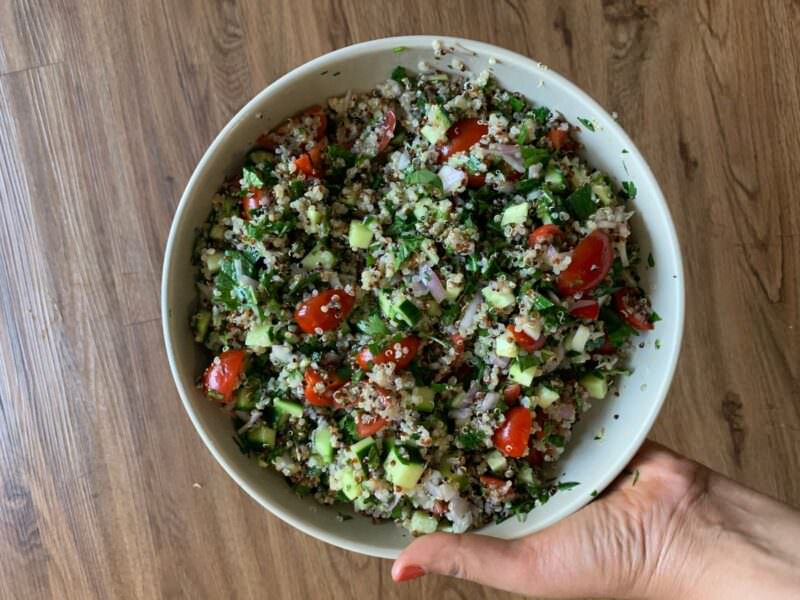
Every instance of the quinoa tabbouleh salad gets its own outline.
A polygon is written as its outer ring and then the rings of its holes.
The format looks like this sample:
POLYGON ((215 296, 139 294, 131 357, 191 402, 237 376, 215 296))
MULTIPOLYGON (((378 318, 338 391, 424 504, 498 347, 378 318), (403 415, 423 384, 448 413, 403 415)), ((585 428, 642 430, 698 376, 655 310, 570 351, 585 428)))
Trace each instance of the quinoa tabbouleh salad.
POLYGON ((199 309, 192 321, 196 339, 215 355, 200 383, 210 399, 224 405, 235 421, 237 444, 263 466, 277 469, 300 495, 312 495, 322 503, 346 502, 375 519, 396 521, 416 534, 442 530, 460 532, 527 512, 571 482, 557 482, 550 467, 559 459, 581 414, 606 396, 637 331, 650 330, 657 319, 633 269, 641 257, 630 238, 628 200, 637 193, 632 181, 617 186, 581 158, 573 127, 557 112, 499 88, 489 73, 446 73, 421 66, 419 73, 397 67, 386 81, 366 93, 351 93, 301 111, 258 139, 242 168, 213 198, 211 214, 197 241, 199 309))

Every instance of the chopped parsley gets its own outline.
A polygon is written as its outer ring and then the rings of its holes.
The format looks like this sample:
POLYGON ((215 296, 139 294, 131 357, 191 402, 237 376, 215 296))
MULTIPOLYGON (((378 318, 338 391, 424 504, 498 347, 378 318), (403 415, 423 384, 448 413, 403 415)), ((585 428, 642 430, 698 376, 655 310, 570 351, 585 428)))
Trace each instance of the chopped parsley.
POLYGON ((637 189, 635 183, 632 181, 623 181, 621 185, 625 196, 629 199, 634 199, 637 194, 637 189))
POLYGON ((583 117, 579 117, 576 119, 590 131, 593 132, 595 131, 595 127, 593 123, 588 119, 583 117))

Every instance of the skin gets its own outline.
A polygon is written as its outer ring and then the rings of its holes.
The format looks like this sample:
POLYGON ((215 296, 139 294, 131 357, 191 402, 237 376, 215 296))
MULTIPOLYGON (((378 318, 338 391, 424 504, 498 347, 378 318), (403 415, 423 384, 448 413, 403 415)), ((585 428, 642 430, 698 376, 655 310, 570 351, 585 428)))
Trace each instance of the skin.
POLYGON ((800 597, 800 511, 752 490, 652 442, 647 442, 630 464, 629 470, 639 476, 621 475, 604 494, 576 514, 543 531, 511 542, 474 534, 458 535, 438 533, 417 538, 396 560, 391 571, 396 582, 431 573, 451 576, 526 595, 557 598, 596 597, 697 600, 770 599, 800 597))

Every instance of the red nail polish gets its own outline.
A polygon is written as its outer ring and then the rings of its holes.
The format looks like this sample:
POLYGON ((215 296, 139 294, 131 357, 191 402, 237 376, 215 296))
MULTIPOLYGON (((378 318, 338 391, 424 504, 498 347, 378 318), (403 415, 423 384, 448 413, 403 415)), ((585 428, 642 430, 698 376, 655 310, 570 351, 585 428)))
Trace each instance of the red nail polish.
POLYGON ((399 570, 397 576, 396 581, 399 582, 409 581, 420 577, 426 574, 425 573, 424 569, 416 565, 408 565, 399 570))

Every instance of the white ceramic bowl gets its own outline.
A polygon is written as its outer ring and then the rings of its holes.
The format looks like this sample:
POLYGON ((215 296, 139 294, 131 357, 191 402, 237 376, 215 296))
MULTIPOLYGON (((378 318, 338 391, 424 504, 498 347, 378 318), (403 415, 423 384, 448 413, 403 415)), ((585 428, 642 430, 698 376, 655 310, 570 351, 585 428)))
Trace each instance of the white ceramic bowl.
POLYGON ((579 116, 594 123, 594 133, 583 127, 579 135, 589 162, 619 180, 633 180, 638 188, 633 227, 644 256, 652 253, 657 267, 641 271, 643 287, 650 293, 655 309, 663 318, 654 331, 640 337, 645 348, 637 348, 630 361, 634 374, 622 379, 618 394, 596 404, 579 425, 560 464, 564 480, 581 482, 576 488, 556 494, 547 504, 534 510, 523 523, 514 517, 499 525, 486 526, 481 533, 503 538, 519 537, 555 523, 588 503, 594 490, 602 491, 620 472, 645 439, 663 403, 674 372, 683 331, 684 301, 682 261, 673 223, 659 187, 645 161, 624 131, 595 101, 567 80, 531 59, 485 43, 443 37, 418 36, 382 39, 342 48, 300 66, 267 87, 234 116, 206 151, 185 189, 173 221, 166 248, 162 284, 162 318, 168 360, 185 409, 211 453, 233 479, 262 506, 303 532, 343 548, 374 556, 394 558, 411 538, 392 523, 376 525, 363 516, 341 522, 336 517, 343 507, 326 508, 309 499, 297 497, 278 473, 260 468, 239 451, 232 438, 232 426, 228 418, 193 385, 206 365, 207 357, 191 336, 189 324, 195 297, 194 274, 190 261, 195 233, 208 216, 211 198, 225 178, 236 170, 258 135, 303 108, 351 90, 364 91, 385 80, 398 64, 415 70, 421 59, 448 70, 453 55, 434 61, 432 45, 434 39, 457 49, 454 55, 475 73, 490 67, 502 87, 521 93, 536 102, 558 110, 575 125, 579 116), (592 438, 602 429, 605 433, 599 442, 592 438))

